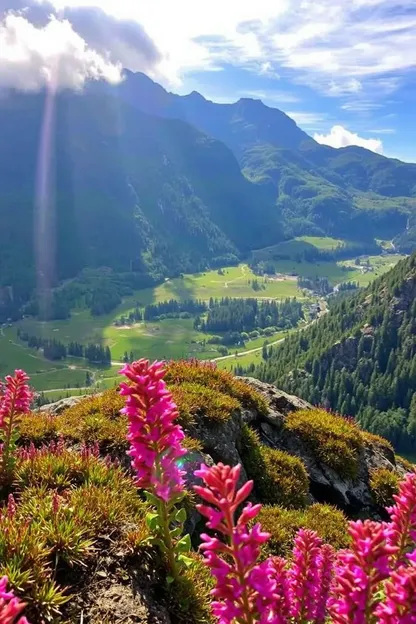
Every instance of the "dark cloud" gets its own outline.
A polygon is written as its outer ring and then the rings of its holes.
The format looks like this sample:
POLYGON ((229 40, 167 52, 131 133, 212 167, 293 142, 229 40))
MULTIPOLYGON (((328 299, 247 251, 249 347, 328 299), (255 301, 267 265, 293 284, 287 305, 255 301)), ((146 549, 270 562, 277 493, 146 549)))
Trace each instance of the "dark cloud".
POLYGON ((133 71, 142 71, 151 70, 161 59, 161 54, 154 42, 139 23, 131 20, 121 20, 109 15, 99 8, 90 6, 67 8, 63 11, 57 12, 53 5, 48 1, 26 0, 0 0, 0 19, 7 13, 11 11, 20 13, 30 22, 37 27, 45 26, 49 21, 51 16, 69 21, 75 32, 79 34, 90 47, 114 63, 120 63, 124 67, 133 71))

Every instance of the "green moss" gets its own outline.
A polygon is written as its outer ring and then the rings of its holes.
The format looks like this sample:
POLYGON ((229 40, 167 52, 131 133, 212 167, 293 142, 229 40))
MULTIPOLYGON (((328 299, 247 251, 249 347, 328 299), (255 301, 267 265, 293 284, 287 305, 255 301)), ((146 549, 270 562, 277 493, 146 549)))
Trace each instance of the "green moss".
POLYGON ((218 368, 213 364, 204 363, 198 360, 183 360, 181 361, 172 361, 168 363, 165 379, 169 387, 177 386, 187 382, 198 384, 232 397, 238 401, 241 406, 250 409, 254 409, 263 414, 266 414, 268 410, 267 404, 263 397, 242 380, 237 379, 229 372, 218 368))
POLYGON ((364 443, 367 447, 376 446, 380 446, 394 453, 394 449, 392 444, 387 440, 381 436, 362 430, 361 433, 364 443))
POLYGON ((201 556, 193 552, 188 554, 193 560, 193 565, 186 569, 181 576, 179 581, 171 585, 169 593, 169 611, 177 624, 214 624, 215 620, 211 613, 211 607, 212 599, 210 592, 214 586, 214 580, 207 566, 204 564, 201 556))
POLYGON ((398 493, 399 476, 393 471, 383 468, 379 468, 372 471, 370 477, 370 486, 372 495, 375 503, 380 506, 383 507, 391 506, 394 502, 393 495, 398 493))
POLYGON ((315 504, 303 510, 290 510, 277 506, 267 506, 263 507, 257 519, 261 524, 263 529, 271 534, 265 549, 265 553, 280 556, 287 556, 292 550, 294 537, 300 528, 304 528, 316 531, 323 541, 330 544, 337 549, 344 548, 348 545, 349 539, 347 532, 347 517, 339 510, 329 505, 315 504))
POLYGON ((232 413, 236 411, 240 406, 239 402, 234 398, 217 390, 198 383, 184 382, 179 385, 171 387, 173 398, 179 410, 179 422, 185 429, 193 423, 196 415, 201 416, 212 422, 223 422, 229 419, 232 413))
POLYGON ((402 466, 407 472, 415 472, 416 470, 416 464, 415 464, 411 462, 407 459, 401 456, 396 453, 395 458, 396 456, 396 462, 402 466))
POLYGON ((241 453, 243 463, 249 478, 254 480, 255 490, 262 503, 278 504, 288 508, 297 508, 305 506, 308 489, 308 476, 304 464, 300 459, 285 452, 269 448, 261 443, 257 434, 246 425, 243 430, 241 453))
POLYGON ((320 409, 312 410, 299 410, 288 415, 284 426, 290 431, 301 438, 305 445, 313 452, 320 462, 324 463, 346 478, 355 478, 357 474, 359 453, 363 446, 363 439, 358 426, 341 416, 329 413, 320 409))

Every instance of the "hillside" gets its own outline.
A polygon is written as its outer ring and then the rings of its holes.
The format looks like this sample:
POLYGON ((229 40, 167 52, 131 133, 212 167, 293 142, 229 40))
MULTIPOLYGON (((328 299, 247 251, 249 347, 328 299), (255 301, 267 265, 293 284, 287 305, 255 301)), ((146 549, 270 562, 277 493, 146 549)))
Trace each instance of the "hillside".
POLYGON ((289 392, 295 392, 315 404, 322 404, 345 415, 355 416, 360 424, 368 430, 386 437, 399 447, 410 450, 414 449, 416 440, 416 254, 412 254, 362 292, 340 300, 331 305, 329 313, 308 329, 290 337, 281 345, 273 349, 267 360, 258 367, 255 373, 260 379, 273 382, 289 392))
MULTIPOLYGON (((32 412, 21 402, 22 413, 14 422, 13 477, 0 465, 1 535, 2 543, 1 574, 8 574, 9 586, 26 605, 24 614, 32 624, 88 621, 92 624, 214 624, 211 591, 214 581, 199 549, 205 529, 199 497, 191 487, 202 482, 195 472, 203 462, 211 467, 215 462, 241 466, 240 486, 254 479, 254 488, 249 500, 266 505, 261 509, 249 506, 271 538, 262 546, 261 561, 267 556, 287 557, 289 566, 294 538, 301 527, 315 532, 315 539, 338 550, 350 545, 346 521, 357 516, 388 519, 384 506, 391 503, 399 481, 413 466, 395 454, 387 441, 364 432, 343 418, 312 407, 308 403, 255 380, 245 381, 203 363, 181 361, 166 363, 166 386, 150 385, 152 394, 163 389, 163 400, 143 414, 147 426, 157 426, 154 413, 160 409, 168 420, 169 401, 173 400, 178 408, 177 424, 185 433, 185 452, 179 464, 184 470, 185 497, 176 496, 168 526, 178 555, 187 558, 179 576, 169 577, 172 572, 158 529, 161 497, 143 492, 145 468, 132 468, 126 453, 135 438, 127 440, 128 416, 119 412, 127 400, 114 389, 98 396, 73 398, 32 412), (136 469, 141 480, 138 487, 133 477, 136 469), (159 514, 153 506, 159 499, 159 514)), ((3 414, 7 409, 7 402, 2 403, 3 414)), ((262 590, 266 576, 260 577, 262 590)), ((294 621, 288 617, 283 624, 294 621)))
POLYGON ((0 298, 5 304, 27 300, 36 282, 36 271, 41 285, 49 287, 60 280, 74 277, 85 267, 108 267, 119 273, 135 272, 136 287, 150 274, 154 279, 232 262, 253 248, 274 242, 282 237, 279 216, 267 191, 249 182, 242 174, 235 158, 228 148, 182 121, 159 118, 142 113, 108 95, 91 93, 77 94, 66 92, 47 102, 44 94, 30 95, 11 93, 0 100, 0 215, 2 226, 0 233, 0 298))
POLYGON ((166 117, 183 119, 226 144, 234 153, 247 177, 270 188, 285 218, 286 231, 290 235, 308 234, 338 236, 349 238, 392 238, 405 230, 408 217, 416 212, 415 165, 384 157, 359 147, 336 149, 319 144, 299 128, 294 121, 278 109, 266 107, 260 100, 244 98, 233 104, 218 104, 207 100, 195 92, 185 96, 179 96, 166 91, 143 74, 126 72, 126 80, 116 89, 120 99, 127 101, 139 109, 166 117))

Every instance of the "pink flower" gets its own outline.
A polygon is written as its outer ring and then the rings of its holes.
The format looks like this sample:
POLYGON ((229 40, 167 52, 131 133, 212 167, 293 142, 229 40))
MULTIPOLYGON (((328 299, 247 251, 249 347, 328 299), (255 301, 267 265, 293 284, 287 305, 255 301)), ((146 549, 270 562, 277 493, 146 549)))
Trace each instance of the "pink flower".
POLYGON ((314 531, 300 529, 295 538, 293 552, 293 562, 288 574, 289 582, 289 592, 291 608, 291 616, 297 621, 304 622, 312 619, 315 615, 319 589, 319 574, 318 560, 320 553, 321 541, 314 531))
POLYGON ((212 605, 212 611, 221 624, 230 624, 235 621, 242 624, 258 622, 274 624, 280 622, 275 617, 276 572, 270 560, 258 564, 261 547, 269 538, 269 534, 262 532, 259 523, 248 529, 248 523, 260 512, 260 505, 247 505, 237 521, 235 515, 238 507, 244 502, 251 492, 254 483, 248 482, 237 490, 241 466, 229 467, 220 463, 210 468, 204 465, 194 474, 204 480, 205 486, 193 486, 196 492, 208 505, 197 505, 198 511, 208 519, 207 526, 222 534, 223 540, 203 533, 200 538, 204 541, 201 547, 207 564, 216 580, 216 586, 212 593, 215 599, 212 605))
POLYGON ((388 509, 391 516, 389 543, 398 550, 395 557, 397 564, 402 563, 406 555, 410 550, 414 550, 416 539, 416 473, 408 473, 400 484, 398 494, 394 495, 395 505, 388 509))
POLYGON ((137 486, 150 491, 166 502, 184 491, 183 471, 178 467, 178 460, 188 452, 181 444, 184 438, 184 434, 180 426, 174 422, 178 415, 177 408, 163 380, 165 373, 163 363, 155 362, 150 365, 148 361, 143 359, 131 364, 126 364, 120 372, 126 376, 129 382, 120 384, 120 394, 127 397, 126 405, 122 412, 128 416, 129 422, 128 439, 130 443, 129 454, 132 458, 132 466, 137 476, 137 486))
POLYGON ((389 526, 385 524, 371 521, 350 522, 349 531, 353 541, 351 548, 340 552, 334 569, 335 577, 332 589, 332 597, 328 603, 329 613, 334 624, 366 624, 369 613, 373 613, 378 601, 377 594, 381 582, 389 577, 391 556, 398 550, 388 543, 389 531, 389 526))
POLYGON ((265 622, 271 622, 274 624, 287 624, 290 620, 290 598, 288 572, 288 563, 284 558, 276 557, 270 558, 271 570, 269 571, 275 583, 273 606, 273 619, 266 619, 265 622))
POLYGON ((318 587, 315 610, 315 624, 322 624, 326 621, 327 605, 329 599, 333 577, 336 553, 333 547, 327 544, 323 544, 320 549, 320 552, 317 558, 318 578, 318 587))
POLYGON ((5 419, 13 416, 13 414, 21 414, 29 412, 31 403, 33 396, 28 387, 27 382, 29 378, 25 372, 21 370, 16 370, 13 377, 9 375, 5 378, 5 382, 0 389, 0 427, 4 427, 5 419))
POLYGON ((415 624, 416 620, 416 567, 412 566, 408 567, 404 566, 400 566, 397 570, 392 573, 391 578, 385 583, 385 598, 382 604, 378 606, 376 613, 378 617, 378 624, 415 624))
POLYGON ((17 619, 26 605, 16 597, 12 591, 7 591, 8 578, 5 575, 0 581, 0 624, 30 624, 24 616, 17 619))

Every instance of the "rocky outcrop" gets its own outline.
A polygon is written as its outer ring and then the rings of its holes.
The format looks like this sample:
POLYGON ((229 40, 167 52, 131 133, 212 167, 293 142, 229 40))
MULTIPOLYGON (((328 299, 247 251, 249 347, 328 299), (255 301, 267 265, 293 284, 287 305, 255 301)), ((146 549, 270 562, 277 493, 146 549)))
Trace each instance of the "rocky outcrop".
POLYGON ((49 414, 57 415, 61 413, 65 410, 70 408, 77 404, 86 398, 87 394, 82 396, 74 396, 65 398, 53 403, 47 404, 43 406, 38 410, 41 412, 51 413, 49 414))
POLYGON ((263 443, 273 448, 285 451, 300 458, 304 463, 309 476, 311 501, 330 503, 344 510, 349 516, 366 515, 375 515, 378 511, 373 502, 369 484, 370 472, 376 468, 386 468, 403 474, 403 468, 396 463, 394 454, 389 447, 374 440, 363 446, 358 456, 358 473, 355 479, 344 478, 330 467, 320 462, 315 453, 296 435, 287 430, 284 426, 286 416, 291 412, 301 409, 313 409, 312 405, 297 397, 279 390, 274 386, 255 379, 247 378, 243 380, 258 391, 267 400, 268 410, 264 415, 252 410, 237 411, 230 420, 224 423, 209 423, 206 418, 197 419, 193 434, 199 438, 206 453, 216 462, 220 461, 234 465, 240 463, 244 466, 240 453, 240 444, 242 427, 245 423, 257 430, 263 443))
MULTIPOLYGON (((193 473, 200 463, 222 462, 231 465, 242 464, 241 482, 248 480, 241 454, 242 433, 245 423, 257 431, 263 444, 298 457, 303 461, 309 477, 310 489, 310 501, 324 502, 336 505, 351 516, 377 514, 377 508, 373 503, 369 482, 371 471, 377 468, 385 468, 403 474, 405 470, 389 447, 376 439, 368 441, 359 452, 357 475, 355 479, 343 477, 329 466, 322 463, 312 449, 299 437, 285 427, 285 419, 289 413, 299 410, 312 410, 313 406, 300 398, 286 393, 269 384, 250 378, 244 378, 244 381, 261 394, 266 401, 268 408, 266 413, 260 413, 253 409, 240 409, 235 411, 228 420, 222 422, 214 421, 203 415, 195 415, 195 422, 188 432, 192 437, 200 440, 204 452, 195 452, 191 454, 185 467, 189 485, 196 483, 193 473)), ((72 397, 44 407, 40 409, 56 415, 80 401, 84 397, 72 397)), ((198 516, 194 514, 190 518, 189 529, 192 534, 198 521, 198 516)))

